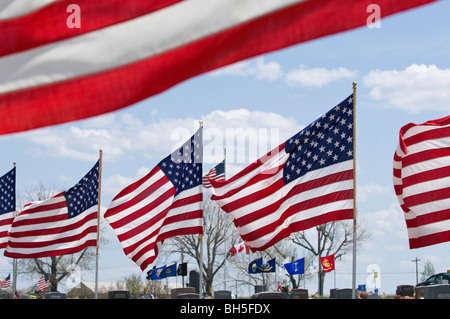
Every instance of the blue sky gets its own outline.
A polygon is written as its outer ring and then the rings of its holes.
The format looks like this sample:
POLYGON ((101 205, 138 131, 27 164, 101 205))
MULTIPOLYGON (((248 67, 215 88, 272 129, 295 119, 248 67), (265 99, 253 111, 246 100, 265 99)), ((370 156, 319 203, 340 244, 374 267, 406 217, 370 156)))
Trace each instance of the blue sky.
MULTIPOLYGON (((359 217, 366 222, 373 235, 371 241, 359 250, 357 256, 357 283, 362 285, 370 274, 366 267, 377 264, 381 273, 380 290, 392 294, 399 284, 415 284, 415 263, 410 261, 418 257, 421 271, 426 260, 430 260, 438 271, 450 270, 449 243, 413 250, 409 250, 405 222, 392 187, 392 159, 397 145, 399 128, 410 122, 419 123, 448 115, 450 110, 450 27, 448 21, 449 1, 440 2, 382 19, 380 28, 365 27, 302 44, 235 64, 223 69, 191 79, 163 93, 125 109, 92 119, 0 137, 1 158, 0 166, 5 173, 17 162, 17 192, 19 197, 40 183, 62 189, 73 186, 95 163, 100 147, 103 151, 102 208, 106 209, 112 199, 121 189, 145 174, 195 130, 200 119, 205 123, 205 155, 204 174, 221 159, 223 146, 227 148, 227 175, 232 175, 255 159, 294 134, 352 93, 352 82, 357 82, 358 93, 357 114, 357 194, 359 217), (236 140, 241 128, 256 139, 242 147, 236 140)), ((100 281, 117 281, 140 270, 124 254, 114 234, 105 222, 106 235, 110 242, 100 250, 100 281)), ((351 254, 337 262, 337 287, 351 287, 351 254)), ((10 260, 1 256, 0 261, 0 277, 6 277, 11 270, 10 260)), ((325 292, 334 286, 333 275, 326 275, 325 292)), ((317 283, 308 284, 310 292, 315 292, 317 283)), ((93 273, 84 275, 83 280, 93 280, 93 273)), ((19 288, 29 284, 19 278, 19 288)))

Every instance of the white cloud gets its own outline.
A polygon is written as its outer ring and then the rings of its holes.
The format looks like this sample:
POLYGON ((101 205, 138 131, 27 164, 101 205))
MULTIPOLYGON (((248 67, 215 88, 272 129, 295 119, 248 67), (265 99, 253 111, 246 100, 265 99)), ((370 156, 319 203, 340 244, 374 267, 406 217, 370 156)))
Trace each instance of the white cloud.
MULTIPOLYGON (((115 161, 121 159, 132 158, 136 152, 148 158, 159 160, 166 156, 193 134, 198 127, 198 120, 186 118, 187 119, 169 118, 153 119, 148 123, 129 114, 111 115, 68 125, 37 130, 21 136, 31 142, 31 152, 36 156, 47 155, 59 158, 67 158, 79 160, 94 161, 98 158, 99 149, 103 149, 103 159, 110 161, 115 161)), ((223 148, 227 147, 227 160, 231 164, 237 164, 250 163, 300 130, 303 126, 297 123, 295 119, 271 112, 252 111, 245 109, 238 109, 226 111, 216 110, 202 117, 204 124, 204 163, 220 162, 223 158, 223 148)))
POLYGON ((413 64, 402 70, 375 70, 371 71, 363 78, 363 82, 366 87, 370 88, 369 96, 374 100, 381 103, 382 107, 395 108, 404 110, 410 113, 415 113, 426 110, 441 111, 449 112, 450 108, 450 89, 450 69, 441 69, 434 65, 413 64))
POLYGON ((264 58, 257 58, 255 59, 249 60, 235 63, 231 65, 210 73, 211 76, 233 75, 242 76, 253 76, 259 80, 265 80, 272 81, 276 80, 281 77, 283 73, 281 69, 281 65, 276 62, 271 62, 265 63, 264 58))
POLYGON ((281 79, 291 86, 316 87, 321 87, 330 83, 344 79, 354 78, 359 74, 355 71, 352 71, 342 67, 330 69, 322 68, 315 68, 307 69, 303 65, 298 68, 293 69, 285 73, 282 71, 282 67, 277 61, 265 62, 262 57, 239 62, 210 73, 211 76, 238 76, 247 77, 252 76, 258 80, 273 81, 281 79))
POLYGON ((143 177, 150 172, 150 168, 142 167, 136 171, 135 177, 126 177, 119 174, 115 174, 108 177, 103 181, 104 186, 104 190, 111 195, 115 195, 119 193, 123 189, 127 186, 143 177))
POLYGON ((389 193, 390 189, 388 187, 371 183, 363 185, 362 185, 357 188, 357 196, 358 200, 362 201, 366 201, 369 196, 374 195, 386 194, 389 193))
POLYGON ((390 241, 389 247, 393 247, 402 243, 407 243, 407 230, 403 212, 402 212, 398 203, 392 203, 389 208, 380 210, 369 214, 364 216, 370 221, 371 230, 374 235, 374 240, 390 241))
POLYGON ((330 69, 322 68, 315 68, 307 69, 303 66, 300 66, 299 68, 289 71, 286 76, 286 83, 292 86, 317 87, 321 87, 326 85, 332 82, 350 78, 354 78, 358 75, 356 71, 352 71, 342 67, 330 69))

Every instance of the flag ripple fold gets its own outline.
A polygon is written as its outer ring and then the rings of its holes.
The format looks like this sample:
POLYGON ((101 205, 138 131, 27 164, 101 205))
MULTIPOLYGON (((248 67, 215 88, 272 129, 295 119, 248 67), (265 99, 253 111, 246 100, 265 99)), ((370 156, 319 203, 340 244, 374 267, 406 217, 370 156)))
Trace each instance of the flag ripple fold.
POLYGON ((393 168, 393 182, 396 195, 405 217, 410 248, 413 249, 450 241, 450 116, 430 121, 421 124, 407 124, 400 129, 398 146, 394 155, 393 168))

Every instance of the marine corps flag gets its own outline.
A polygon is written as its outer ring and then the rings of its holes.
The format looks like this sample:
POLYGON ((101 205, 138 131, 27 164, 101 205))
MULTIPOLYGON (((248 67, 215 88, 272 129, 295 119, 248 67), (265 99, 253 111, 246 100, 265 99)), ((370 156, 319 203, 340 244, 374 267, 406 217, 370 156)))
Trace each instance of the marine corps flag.
POLYGON ((324 272, 330 272, 334 270, 335 269, 335 265, 334 254, 331 255, 323 257, 320 257, 320 261, 324 272))

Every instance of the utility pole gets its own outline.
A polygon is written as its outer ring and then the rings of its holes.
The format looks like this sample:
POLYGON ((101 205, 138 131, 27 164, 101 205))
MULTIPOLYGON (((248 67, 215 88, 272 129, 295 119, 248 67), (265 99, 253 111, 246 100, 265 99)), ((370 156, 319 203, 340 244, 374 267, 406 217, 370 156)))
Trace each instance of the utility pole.
POLYGON ((418 283, 418 261, 419 261, 421 260, 416 257, 417 258, 411 261, 416 263, 416 286, 418 283))

